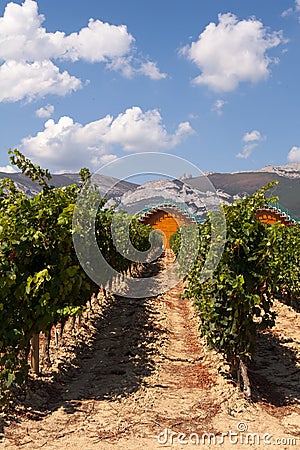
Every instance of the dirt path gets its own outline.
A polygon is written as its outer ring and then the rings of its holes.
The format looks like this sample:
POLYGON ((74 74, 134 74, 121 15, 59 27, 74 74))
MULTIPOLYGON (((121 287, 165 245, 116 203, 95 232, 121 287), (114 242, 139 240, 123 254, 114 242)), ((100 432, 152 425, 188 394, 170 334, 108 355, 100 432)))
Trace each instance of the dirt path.
MULTIPOLYGON (((66 332, 65 345, 57 349, 52 345, 53 368, 38 379, 29 381, 30 388, 20 400, 15 418, 5 428, 5 437, 0 446, 6 449, 74 449, 95 450, 105 449, 155 450, 161 448, 193 449, 205 447, 200 443, 203 437, 208 444, 208 437, 203 433, 213 433, 210 448, 243 449, 254 439, 252 449, 270 448, 269 442, 281 450, 300 447, 300 422, 299 418, 300 386, 299 354, 300 334, 299 314, 287 306, 276 303, 279 316, 276 329, 259 337, 258 353, 250 373, 255 390, 253 403, 248 403, 227 375, 228 368, 220 356, 208 350, 199 336, 197 320, 191 303, 179 298, 182 288, 181 284, 164 295, 148 299, 110 299, 94 306, 94 310, 76 332, 66 332), (232 430, 231 442, 227 435, 222 446, 222 434, 232 430), (256 433, 259 435, 247 437, 247 433, 256 433), (273 436, 264 439, 265 432, 273 436), (281 443, 275 444, 275 439, 281 439, 281 443)), ((165 268, 172 259, 170 255, 161 262, 165 268)))

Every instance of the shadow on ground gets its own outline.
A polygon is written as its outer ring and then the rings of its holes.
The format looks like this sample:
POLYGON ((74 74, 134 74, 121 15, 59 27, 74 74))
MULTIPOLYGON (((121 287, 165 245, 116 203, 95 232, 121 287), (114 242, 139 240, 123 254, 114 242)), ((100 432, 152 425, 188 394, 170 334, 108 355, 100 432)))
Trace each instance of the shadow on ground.
POLYGON ((1 417, 0 419, 0 443, 2 442, 4 435, 4 426, 5 424, 3 419, 1 417))
MULTIPOLYGON (((72 414, 80 407, 82 401, 92 399, 99 400, 104 399, 110 401, 126 396, 136 391, 141 387, 143 380, 151 374, 154 368, 152 357, 157 340, 164 331, 155 326, 155 316, 148 298, 139 299, 114 296, 107 301, 101 312, 82 325, 80 334, 76 342, 65 341, 74 356, 67 362, 63 357, 57 365, 60 373, 54 371, 35 379, 31 378, 23 389, 17 391, 18 403, 17 408, 23 410, 28 418, 38 420, 42 419, 46 415, 62 407, 67 413, 72 414)), ((161 264, 159 259, 157 262, 144 266, 145 276, 155 275, 161 270, 161 264)))
POLYGON ((257 350, 252 364, 249 369, 249 376, 251 384, 253 387, 253 398, 254 402, 263 401, 275 406, 285 406, 300 403, 300 369, 297 365, 297 351, 285 345, 294 341, 291 339, 280 339, 276 337, 270 332, 264 332, 259 335, 257 343, 257 350))

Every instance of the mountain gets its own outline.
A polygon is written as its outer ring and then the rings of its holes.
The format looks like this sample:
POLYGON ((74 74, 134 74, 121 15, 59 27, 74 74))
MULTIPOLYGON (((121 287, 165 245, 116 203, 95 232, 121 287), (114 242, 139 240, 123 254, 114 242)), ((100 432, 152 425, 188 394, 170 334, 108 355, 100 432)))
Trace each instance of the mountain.
POLYGON ((287 165, 281 166, 274 166, 268 165, 258 171, 260 172, 264 172, 275 173, 281 176, 284 176, 290 178, 300 178, 300 163, 292 163, 287 165))
POLYGON ((207 184, 201 191, 192 187, 189 181, 183 183, 182 179, 178 180, 173 180, 161 179, 144 183, 144 184, 124 193, 122 197, 114 200, 119 209, 125 209, 129 214, 133 215, 141 211, 145 211, 157 206, 164 204, 175 204, 182 209, 187 209, 199 219, 204 219, 208 210, 212 211, 217 210, 220 203, 230 204, 232 200, 230 196, 224 193, 217 193, 207 189, 207 184))
MULTIPOLYGON (((105 197, 109 199, 116 196, 121 196, 129 190, 135 189, 138 185, 125 181, 121 181, 111 177, 98 174, 93 176, 93 181, 99 185, 101 192, 105 193, 105 197)), ((0 172, 0 180, 6 177, 13 180, 18 188, 22 190, 29 196, 36 195, 42 189, 37 182, 32 182, 30 178, 19 172, 15 173, 8 173, 0 172)), ((54 174, 49 182, 49 184, 59 187, 66 186, 72 184, 79 184, 80 178, 79 174, 65 173, 67 174, 54 174)))
MULTIPOLYGON (((194 213, 204 214, 204 204, 209 209, 214 209, 219 202, 229 204, 234 200, 251 194, 274 179, 278 181, 278 185, 271 189, 267 195, 272 196, 277 195, 281 204, 295 215, 300 217, 300 163, 293 163, 285 166, 267 166, 257 171, 250 171, 230 173, 222 173, 208 172, 203 176, 192 178, 186 173, 178 180, 161 180, 151 181, 140 186, 126 181, 120 181, 114 178, 98 174, 94 176, 101 191, 109 200, 108 204, 124 205, 128 211, 134 211, 138 206, 142 209, 156 202, 165 201, 176 198, 180 202, 189 206, 194 213), (208 186, 207 178, 212 186, 208 186), (217 191, 218 197, 212 192, 217 191)), ((34 195, 41 190, 40 186, 21 173, 6 173, 0 172, 0 179, 8 177, 15 181, 17 186, 30 196, 34 195)), ((68 185, 74 183, 79 184, 79 174, 54 174, 49 182, 57 187, 68 185)))
MULTIPOLYGON (((271 189, 267 194, 269 196, 279 196, 279 203, 289 210, 298 217, 300 217, 300 171, 287 171, 283 170, 273 171, 267 171, 266 168, 256 172, 218 173, 211 173, 207 175, 208 178, 216 189, 224 192, 234 198, 241 198, 251 194, 263 186, 274 180, 278 181, 278 185, 271 189)), ((202 177, 189 179, 189 183, 196 187, 201 188, 203 181, 202 177)))

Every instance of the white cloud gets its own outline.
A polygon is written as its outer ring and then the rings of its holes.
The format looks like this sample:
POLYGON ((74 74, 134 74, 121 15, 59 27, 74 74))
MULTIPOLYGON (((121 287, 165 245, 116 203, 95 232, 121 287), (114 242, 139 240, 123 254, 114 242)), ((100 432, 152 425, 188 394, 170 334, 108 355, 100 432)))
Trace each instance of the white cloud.
POLYGON ((226 103, 228 103, 221 99, 219 99, 215 101, 212 107, 212 111, 216 112, 218 115, 222 115, 223 113, 223 108, 226 103))
POLYGON ((293 162, 300 162, 300 147, 294 146, 293 146, 289 152, 288 155, 288 161, 293 162))
POLYGON ((107 68, 111 70, 120 72, 123 77, 128 78, 133 78, 135 75, 135 70, 133 66, 133 58, 132 56, 129 56, 125 57, 119 57, 114 59, 109 63, 107 64, 107 68))
POLYGON ((0 166, 0 172, 9 173, 15 173, 18 171, 10 165, 5 165, 7 166, 0 166))
POLYGON ((242 139, 244 143, 243 147, 243 151, 237 154, 236 153, 236 157, 246 159, 252 154, 253 150, 257 147, 259 143, 267 139, 266 138, 266 137, 261 135, 261 133, 257 130, 253 130, 250 132, 245 133, 242 139))
POLYGON ((48 32, 41 26, 44 20, 44 16, 38 14, 38 6, 36 2, 32 0, 25 0, 23 4, 19 5, 11 2, 6 6, 3 17, 0 18, 0 58, 4 60, 11 59, 18 61, 40 61, 46 59, 64 59, 74 61, 81 59, 91 62, 101 62, 105 61, 128 54, 134 41, 133 35, 129 34, 125 25, 116 26, 108 23, 104 23, 99 20, 90 19, 88 26, 83 28, 78 32, 67 35, 63 32, 58 31, 54 33, 48 32))
POLYGON ((168 134, 162 123, 162 118, 158 110, 151 110, 144 112, 138 107, 132 107, 124 113, 119 114, 117 118, 112 121, 109 132, 105 138, 106 142, 122 145, 125 151, 152 151, 170 149, 181 143, 183 135, 190 135, 193 131, 188 121, 180 124, 174 134, 168 134))
POLYGON ((158 68, 156 63, 150 61, 144 62, 140 62, 131 56, 126 57, 120 57, 116 58, 107 65, 109 69, 121 72, 122 75, 127 78, 133 78, 135 75, 140 74, 150 78, 150 79, 155 80, 165 79, 168 74, 160 72, 159 68, 158 68))
POLYGON ((287 17, 293 15, 295 13, 299 13, 300 11, 300 0, 295 0, 295 4, 294 8, 292 7, 289 8, 283 11, 281 15, 283 17, 287 17))
POLYGON ((258 130, 253 130, 253 131, 245 133, 243 137, 243 141, 247 143, 248 142, 259 141, 263 138, 261 134, 258 130))
POLYGON ((194 84, 205 85, 217 92, 233 91, 242 82, 250 82, 255 83, 267 79, 270 73, 270 63, 277 61, 267 56, 267 51, 272 48, 277 46, 284 41, 282 32, 268 32, 261 22, 254 18, 239 21, 235 15, 228 13, 226 14, 218 14, 219 24, 210 23, 200 35, 197 41, 181 49, 180 53, 186 57, 200 68, 201 74, 193 80, 194 84))
POLYGON ((70 92, 78 89, 82 86, 80 80, 70 75, 65 71, 61 73, 58 67, 54 65, 51 61, 38 61, 33 63, 19 62, 10 60, 0 66, 0 102, 13 102, 18 101, 26 97, 29 100, 49 94, 65 95, 70 92))
POLYGON ((160 70, 158 68, 156 63, 149 61, 148 62, 142 63, 141 67, 138 72, 148 77, 153 80, 165 79, 167 76, 167 74, 165 73, 160 72, 160 70))
POLYGON ((38 3, 33 0, 25 0, 21 5, 11 2, 6 5, 3 17, 0 17, 0 59, 3 63, 0 69, 8 79, 6 83, 0 84, 0 91, 5 91, 0 101, 15 101, 25 98, 31 99, 37 96, 41 97, 47 94, 64 95, 81 87, 81 81, 65 72, 61 74, 58 67, 54 65, 53 60, 86 61, 90 63, 105 63, 109 68, 120 71, 126 77, 131 70, 132 75, 142 73, 152 79, 158 79, 166 77, 159 70, 154 62, 145 62, 133 57, 134 51, 134 38, 128 31, 125 25, 112 25, 98 20, 90 19, 88 25, 77 32, 67 35, 62 31, 48 32, 42 25, 45 16, 38 14, 38 3), (16 67, 18 71, 22 70, 23 81, 21 89, 9 81, 11 77, 16 78, 14 72, 16 67), (39 80, 35 70, 37 67, 42 73, 39 80), (52 72, 46 77, 50 67, 52 72), (43 89, 39 89, 41 83, 43 89))
POLYGON ((89 62, 100 62, 112 60, 115 58, 121 57, 129 53, 134 39, 132 35, 128 33, 126 25, 115 26, 108 23, 104 23, 99 20, 90 19, 88 27, 82 28, 79 33, 73 33, 65 38, 65 53, 61 56, 65 59, 70 59, 74 61, 81 59, 83 59, 89 62))
POLYGON ((288 8, 288 9, 283 11, 281 15, 283 18, 286 17, 287 17, 293 14, 294 13, 294 9, 292 8, 288 8))
POLYGON ((21 151, 34 161, 43 166, 55 171, 60 171, 64 169, 68 171, 76 171, 82 167, 91 166, 92 159, 96 165, 95 157, 100 165, 102 157, 105 153, 105 148, 103 144, 103 136, 108 131, 111 120, 110 116, 95 122, 84 125, 74 122, 72 118, 63 115, 56 124, 51 118, 45 124, 44 130, 39 132, 34 136, 30 136, 22 139, 21 151))
POLYGON ((174 133, 168 133, 162 122, 162 118, 158 110, 151 110, 144 112, 138 107, 132 107, 114 118, 109 115, 96 121, 84 125, 75 122, 69 117, 61 117, 57 123, 51 119, 46 122, 44 130, 39 132, 34 136, 30 136, 23 139, 20 147, 24 154, 43 166, 55 171, 68 170, 77 171, 82 167, 98 168, 102 164, 116 157, 113 152, 117 148, 127 151, 162 151, 176 147, 186 137, 194 132, 188 121, 180 123, 174 133))
POLYGON ((251 143, 253 144, 245 144, 243 147, 243 151, 236 154, 236 157, 244 159, 246 159, 251 155, 253 151, 257 146, 259 144, 255 143, 251 143))
POLYGON ((42 118, 50 118, 54 111, 54 106, 49 104, 44 107, 42 107, 35 111, 37 117, 42 118))

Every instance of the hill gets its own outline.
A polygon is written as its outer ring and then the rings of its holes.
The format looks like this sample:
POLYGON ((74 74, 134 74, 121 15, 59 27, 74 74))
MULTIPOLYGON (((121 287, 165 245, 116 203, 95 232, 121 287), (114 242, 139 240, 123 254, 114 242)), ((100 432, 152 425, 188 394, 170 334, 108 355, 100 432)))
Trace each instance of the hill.
MULTIPOLYGON (((116 196, 121 196, 129 190, 135 189, 137 185, 131 182, 123 181, 107 176, 97 174, 95 176, 95 180, 99 186, 100 190, 105 193, 107 198, 113 198, 116 196), (110 189, 112 185, 114 189, 110 189)), ((32 182, 29 178, 20 172, 14 173, 8 173, 0 172, 0 180, 6 177, 13 180, 19 189, 23 190, 28 196, 32 196, 41 191, 41 187, 36 183, 32 182)), ((72 184, 78 184, 80 180, 79 174, 67 173, 63 174, 54 174, 49 182, 49 184, 59 187, 66 186, 72 184)))
MULTIPOLYGON (((234 200, 251 194, 271 181, 276 180, 279 184, 268 193, 271 196, 275 195, 279 197, 279 202, 296 216, 300 217, 300 163, 294 163, 286 166, 267 166, 257 171, 253 171, 229 173, 220 173, 210 172, 206 176, 193 178, 184 179, 184 184, 196 187, 203 192, 207 192, 207 184, 206 177, 209 179, 224 203, 232 202, 234 200)), ((106 197, 117 204, 123 203, 128 205, 131 199, 136 202, 138 198, 143 201, 147 196, 151 197, 160 191, 160 196, 167 198, 175 198, 179 195, 181 201, 186 202, 195 209, 200 208, 196 200, 195 193, 190 192, 182 187, 182 184, 178 179, 171 183, 167 180, 153 181, 148 182, 141 186, 125 181, 120 181, 114 178, 102 175, 95 175, 96 179, 101 191, 104 192, 106 197), (161 195, 164 190, 170 194, 161 195)), ((0 179, 8 177, 15 181, 17 187, 23 190, 27 195, 31 196, 40 191, 40 186, 33 182, 21 173, 6 173, 0 172, 0 179)), ((74 183, 78 184, 80 178, 78 174, 67 173, 65 174, 56 174, 52 175, 51 184, 57 187, 64 186, 74 183)), ((208 198, 206 198, 205 204, 208 202, 208 198)))
MULTIPOLYGON (((297 216, 300 217, 300 178, 280 175, 274 172, 257 171, 259 172, 220 173, 212 173, 207 176, 217 191, 220 190, 236 198, 240 198, 246 195, 250 195, 261 187, 273 180, 277 180, 279 184, 272 189, 269 193, 270 196, 275 195, 279 197, 279 202, 297 216)), ((189 179, 189 183, 194 186, 200 188, 203 183, 202 177, 189 179)))

